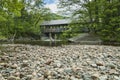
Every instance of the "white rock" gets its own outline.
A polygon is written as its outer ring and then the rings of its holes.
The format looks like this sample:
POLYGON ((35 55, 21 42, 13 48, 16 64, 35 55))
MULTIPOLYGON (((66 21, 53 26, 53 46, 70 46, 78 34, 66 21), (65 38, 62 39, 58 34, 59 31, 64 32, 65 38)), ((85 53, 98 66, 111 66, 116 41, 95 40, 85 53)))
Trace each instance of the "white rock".
POLYGON ((99 79, 102 80, 107 80, 108 76, 106 75, 102 75, 104 76, 100 76, 99 79))

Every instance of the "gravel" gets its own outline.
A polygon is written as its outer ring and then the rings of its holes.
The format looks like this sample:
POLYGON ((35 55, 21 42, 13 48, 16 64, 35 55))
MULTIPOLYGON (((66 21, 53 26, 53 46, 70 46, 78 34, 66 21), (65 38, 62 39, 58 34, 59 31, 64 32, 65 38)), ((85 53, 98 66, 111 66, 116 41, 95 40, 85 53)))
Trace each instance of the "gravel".
POLYGON ((118 46, 114 46, 94 45, 66 45, 55 47, 49 47, 34 45, 13 44, 2 44, 1 46, 5 48, 0 50, 0 80, 120 80, 120 47, 118 46))

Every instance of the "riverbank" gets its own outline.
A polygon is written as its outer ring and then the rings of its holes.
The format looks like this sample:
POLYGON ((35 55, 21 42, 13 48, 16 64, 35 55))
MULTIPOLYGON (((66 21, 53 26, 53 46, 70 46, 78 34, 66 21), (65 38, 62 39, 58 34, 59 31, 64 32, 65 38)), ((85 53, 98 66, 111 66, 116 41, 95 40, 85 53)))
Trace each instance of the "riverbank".
POLYGON ((2 44, 0 50, 0 79, 5 80, 5 79, 10 80, 120 80, 120 47, 118 46, 113 46, 93 45, 67 45, 55 47, 49 47, 34 45, 13 44, 2 44))

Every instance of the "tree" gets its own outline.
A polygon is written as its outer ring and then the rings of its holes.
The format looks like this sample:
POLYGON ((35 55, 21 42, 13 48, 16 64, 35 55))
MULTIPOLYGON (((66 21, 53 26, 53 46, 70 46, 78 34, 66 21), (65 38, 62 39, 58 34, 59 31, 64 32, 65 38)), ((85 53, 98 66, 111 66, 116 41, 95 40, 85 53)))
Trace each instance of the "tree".
POLYGON ((49 19, 48 15, 49 17, 50 10, 49 10, 45 8, 44 8, 42 0, 27 0, 29 1, 23 0, 1 0, 0 3, 0 12, 1 10, 0 17, 0 30, 1 28, 0 32, 1 32, 0 34, 8 38, 12 38, 12 39, 16 37, 16 38, 27 36, 34 35, 38 35, 40 32, 39 26, 42 20, 43 21, 47 16, 49 19))
POLYGON ((8 37, 9 31, 9 29, 13 27, 11 27, 10 26, 10 24, 13 26, 12 21, 13 23, 13 18, 16 16, 21 16, 20 10, 22 9, 23 5, 23 3, 19 0, 1 0, 0 3, 0 12, 1 10, 0 16, 0 20, 1 26, 0 24, 2 34, 8 37))
MULTIPOLYGON (((70 0, 72 1, 66 0, 61 0, 60 3, 61 6, 66 8, 68 10, 72 11, 73 17, 75 21, 75 22, 79 23, 79 26, 87 27, 88 28, 90 33, 92 32, 94 34, 98 34, 96 35, 100 36, 103 41, 120 41, 120 36, 116 34, 120 33, 120 0, 70 0), (77 8, 74 7, 76 6, 77 8)), ((79 29, 81 28, 79 27, 78 27, 79 29)))

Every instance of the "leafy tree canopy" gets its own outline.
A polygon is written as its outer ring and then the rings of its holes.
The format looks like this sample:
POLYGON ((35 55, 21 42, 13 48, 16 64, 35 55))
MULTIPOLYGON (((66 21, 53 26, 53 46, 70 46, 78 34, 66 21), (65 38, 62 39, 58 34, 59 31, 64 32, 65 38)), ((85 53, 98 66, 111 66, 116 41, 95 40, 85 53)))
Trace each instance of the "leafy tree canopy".
MULTIPOLYGON (((86 27, 88 28, 90 33, 96 34, 101 37, 102 40, 105 41, 111 41, 120 42, 120 35, 116 35, 120 33, 120 0, 60 0, 60 5, 61 7, 66 9, 66 10, 70 11, 73 16, 72 17, 73 21, 74 21, 80 24, 78 25, 80 26, 76 25, 79 27, 75 27, 78 29, 81 29, 81 27, 86 27)), ((74 26, 73 29, 75 29, 75 28, 74 26)))

